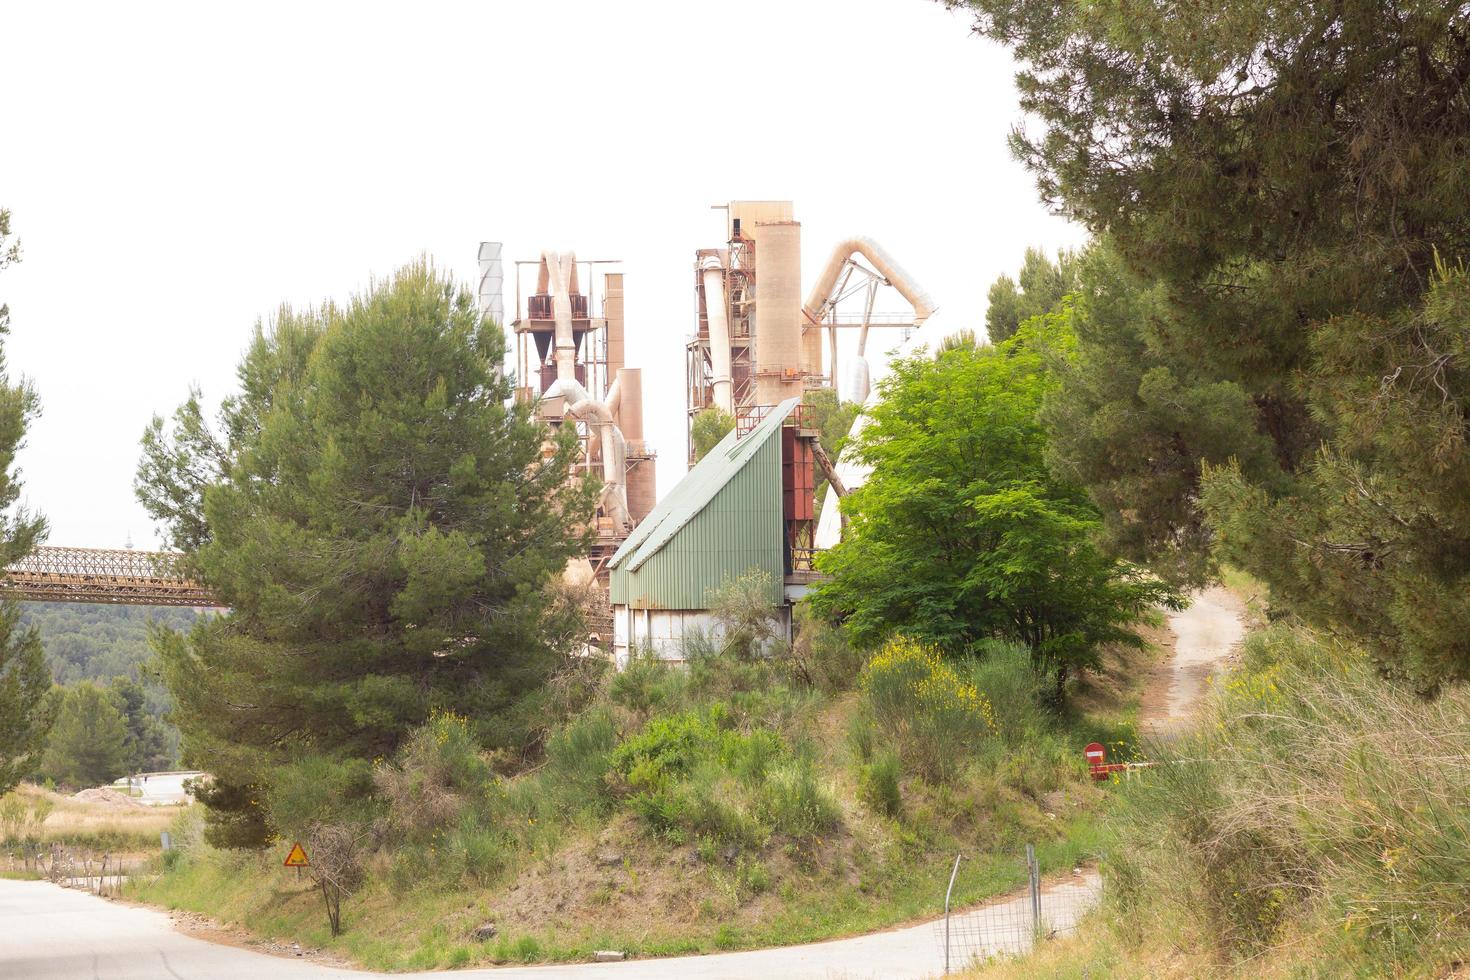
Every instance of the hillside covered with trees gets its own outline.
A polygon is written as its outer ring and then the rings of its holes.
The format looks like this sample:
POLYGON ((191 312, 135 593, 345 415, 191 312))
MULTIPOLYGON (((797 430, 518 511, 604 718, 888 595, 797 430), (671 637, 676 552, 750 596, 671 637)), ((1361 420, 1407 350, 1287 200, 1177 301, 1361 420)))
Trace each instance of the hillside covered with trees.
POLYGON ((132 772, 168 770, 178 763, 179 733, 167 717, 173 703, 155 666, 149 635, 154 626, 177 629, 188 628, 201 614, 188 608, 69 603, 21 603, 19 628, 36 631, 54 682, 49 698, 54 720, 36 776, 73 788, 102 784, 132 772))

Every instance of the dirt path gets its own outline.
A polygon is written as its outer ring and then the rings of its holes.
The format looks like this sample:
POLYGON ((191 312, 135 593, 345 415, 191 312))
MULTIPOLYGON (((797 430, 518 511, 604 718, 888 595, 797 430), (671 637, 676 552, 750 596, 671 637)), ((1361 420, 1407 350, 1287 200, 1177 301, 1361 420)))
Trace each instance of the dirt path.
POLYGON ((1151 738, 1167 738, 1192 716, 1205 693, 1207 680, 1221 671, 1238 648, 1245 635, 1243 603, 1226 589, 1216 586, 1194 595, 1192 604, 1186 610, 1169 614, 1168 621, 1172 641, 1169 659, 1157 669, 1143 696, 1139 713, 1140 734, 1151 738))

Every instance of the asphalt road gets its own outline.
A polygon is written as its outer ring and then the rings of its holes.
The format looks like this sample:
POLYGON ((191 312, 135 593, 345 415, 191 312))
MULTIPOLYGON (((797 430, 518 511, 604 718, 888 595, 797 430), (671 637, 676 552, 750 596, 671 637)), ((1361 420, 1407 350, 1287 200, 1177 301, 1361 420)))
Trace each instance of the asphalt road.
MULTIPOLYGON (((325 980, 332 978, 380 978, 381 974, 337 969, 195 939, 177 932, 164 912, 116 903, 44 882, 0 880, 0 978, 32 980, 325 980)), ((574 964, 393 975, 424 980, 589 980, 635 978, 655 980, 899 980, 937 976, 943 969, 942 927, 929 923, 849 939, 765 950, 602 964, 574 964)), ((968 911, 954 920, 956 966, 967 949, 990 954, 1024 951, 1031 941, 1029 929, 1018 929, 1015 923, 1030 920, 1029 896, 1021 895, 968 911)), ((1067 930, 1094 900, 1097 878, 1092 874, 1047 888, 1044 905, 1051 927, 1067 930)))

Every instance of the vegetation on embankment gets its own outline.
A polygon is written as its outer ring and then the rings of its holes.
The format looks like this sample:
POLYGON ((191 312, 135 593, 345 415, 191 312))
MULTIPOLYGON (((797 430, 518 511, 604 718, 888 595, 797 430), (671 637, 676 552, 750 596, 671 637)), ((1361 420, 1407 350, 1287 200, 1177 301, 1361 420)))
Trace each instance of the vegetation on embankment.
POLYGON ((402 969, 585 957, 598 948, 653 955, 794 943, 871 930, 939 911, 952 855, 960 849, 975 859, 957 889, 957 903, 970 902, 1024 883, 1023 848, 1034 841, 1046 867, 1070 867, 1097 854, 1100 792, 1087 781, 1078 747, 1091 739, 1129 739, 1129 688, 1117 678, 1135 676, 1137 653, 1090 678, 1089 713, 1043 707, 1049 683, 1034 671, 1025 648, 994 644, 983 658, 944 661, 912 643, 894 643, 868 666, 837 637, 814 626, 819 641, 769 661, 706 649, 685 668, 645 660, 616 675, 590 663, 558 682, 577 707, 553 728, 542 761, 530 771, 501 776, 456 715, 440 714, 369 774, 379 800, 350 815, 339 786, 302 781, 273 801, 272 821, 291 827, 293 807, 360 827, 358 885, 342 899, 343 934, 333 938, 314 879, 281 867, 290 838, 263 852, 214 850, 197 831, 180 828, 181 850, 131 897, 207 914, 271 937, 328 948, 371 968, 402 969), (496 925, 496 937, 479 943, 470 934, 486 921, 496 925))
POLYGON ((1104 866, 1106 901, 1082 940, 1044 947, 1034 956, 979 976, 1447 976, 1462 968, 1470 949, 1470 764, 1464 741, 1470 729, 1470 688, 1453 684, 1431 699, 1383 677, 1362 649, 1280 622, 1249 637, 1240 667, 1216 690, 1194 733, 1171 746, 1148 776, 1112 787, 1118 801, 1106 822, 1112 839, 1104 866))

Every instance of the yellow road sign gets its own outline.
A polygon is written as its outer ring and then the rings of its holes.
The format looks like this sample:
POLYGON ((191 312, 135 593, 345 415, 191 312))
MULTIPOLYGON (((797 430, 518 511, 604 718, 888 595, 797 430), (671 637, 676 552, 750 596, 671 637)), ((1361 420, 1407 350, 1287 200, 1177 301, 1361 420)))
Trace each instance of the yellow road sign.
POLYGON ((297 841, 293 846, 290 852, 284 862, 284 866, 297 868, 310 866, 308 857, 301 844, 297 841))

